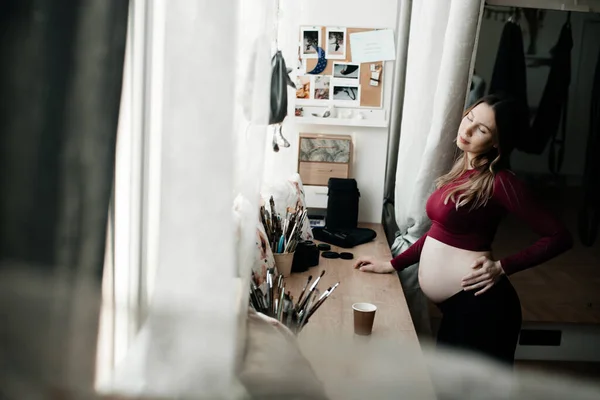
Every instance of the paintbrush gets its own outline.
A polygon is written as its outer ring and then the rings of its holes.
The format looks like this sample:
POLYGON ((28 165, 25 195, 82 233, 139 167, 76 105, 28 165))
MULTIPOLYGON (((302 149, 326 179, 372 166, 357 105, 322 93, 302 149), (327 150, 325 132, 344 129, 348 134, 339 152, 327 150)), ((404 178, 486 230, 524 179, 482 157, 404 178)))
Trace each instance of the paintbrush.
POLYGON ((331 294, 338 286, 339 282, 337 283, 331 287, 325 292, 323 294, 315 304, 310 310, 306 320, 307 323, 309 319, 326 300, 331 294))
POLYGON ((277 320, 281 322, 282 322, 282 317, 285 304, 285 299, 284 301, 285 293, 285 287, 286 286, 282 287, 280 291, 279 302, 279 306, 277 312, 277 320))
POLYGON ((300 294, 298 298, 298 302, 297 305, 299 305, 304 295, 306 290, 312 279, 312 275, 309 275, 308 279, 300 294))
POLYGON ((271 196, 269 202, 271 210, 272 232, 273 230, 274 234, 278 231, 277 220, 277 214, 275 209, 275 205, 274 201, 273 196, 271 196))
POLYGON ((314 282, 311 286, 309 290, 307 295, 299 307, 300 310, 303 309, 306 304, 307 301, 312 293, 315 289, 320 280, 325 273, 325 270, 323 270, 320 275, 314 282))
POLYGON ((274 281, 274 275, 271 274, 270 287, 269 287, 271 302, 270 307, 270 316, 274 317, 275 316, 276 306, 276 284, 274 281))
POLYGON ((311 308, 313 304, 316 293, 313 290, 307 297, 307 303, 304 309, 302 309, 300 313, 299 312, 297 329, 298 333, 300 331, 307 320, 307 317, 311 308))
POLYGON ((250 290, 250 298, 253 304, 254 304, 254 308, 258 311, 263 311, 263 300, 262 302, 260 298, 263 294, 259 294, 258 289, 254 281, 254 273, 253 275, 253 279, 249 282, 251 283, 250 290))
MULTIPOLYGON (((281 295, 283 291, 283 275, 279 274, 277 278, 277 283, 276 290, 274 290, 274 294, 275 298, 280 299, 281 299, 281 295)), ((279 308, 280 306, 281 308, 281 301, 279 301, 278 304, 279 306, 274 309, 274 318, 275 316, 275 319, 279 312, 279 308)))
POLYGON ((254 292, 251 289, 250 296, 250 303, 255 310, 259 312, 261 311, 259 303, 254 292))
POLYGON ((256 296, 258 300, 260 308, 263 313, 267 312, 267 307, 265 297, 260 288, 256 288, 255 293, 256 291, 256 296))
POLYGON ((273 317, 275 310, 275 302, 276 298, 275 293, 275 285, 273 271, 269 268, 267 275, 267 283, 268 287, 267 288, 268 295, 267 314, 273 317))
POLYGON ((251 294, 252 295, 253 294, 258 303, 261 312, 264 312, 266 307, 265 304, 265 300, 264 296, 262 292, 258 287, 256 283, 256 276, 253 270, 250 282, 251 286, 250 288, 251 294))
POLYGON ((297 226, 297 225, 294 224, 292 231, 291 235, 290 233, 290 238, 288 242, 286 248, 285 246, 284 252, 289 252, 289 249, 294 240, 294 234, 296 230, 297 226))
POLYGON ((268 227, 268 226, 265 215, 264 209, 261 209, 260 216, 261 222, 264 229, 265 233, 267 237, 267 240, 270 244, 271 239, 270 238, 270 233, 268 227))
POLYGON ((290 234, 289 245, 286 249, 287 252, 294 252, 297 246, 299 241, 301 240, 302 230, 308 211, 304 210, 298 214, 298 218, 296 220, 292 231, 290 234))
POLYGON ((271 276, 269 271, 267 271, 266 280, 266 304, 267 312, 269 308, 270 310, 271 300, 272 300, 270 296, 271 288, 272 284, 271 283, 271 276))

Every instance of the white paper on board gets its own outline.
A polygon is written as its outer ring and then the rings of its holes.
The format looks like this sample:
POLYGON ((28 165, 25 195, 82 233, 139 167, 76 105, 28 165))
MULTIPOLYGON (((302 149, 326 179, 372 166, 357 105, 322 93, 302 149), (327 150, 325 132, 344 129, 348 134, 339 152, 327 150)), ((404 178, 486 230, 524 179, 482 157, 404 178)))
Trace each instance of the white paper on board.
POLYGON ((373 86, 377 86, 379 85, 379 81, 380 73, 378 72, 372 72, 371 74, 370 85, 373 86))
POLYGON ((388 61, 395 60, 395 49, 394 34, 392 29, 386 29, 364 32, 354 33, 350 34, 350 41, 352 60, 353 63, 365 63, 381 61, 388 61))

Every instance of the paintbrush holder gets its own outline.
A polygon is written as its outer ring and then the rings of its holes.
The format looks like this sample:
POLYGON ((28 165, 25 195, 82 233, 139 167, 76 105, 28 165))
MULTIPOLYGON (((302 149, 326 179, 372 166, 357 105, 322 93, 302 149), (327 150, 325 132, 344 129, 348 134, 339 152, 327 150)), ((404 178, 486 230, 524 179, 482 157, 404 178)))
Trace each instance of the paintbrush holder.
POLYGON ((289 252, 287 253, 275 253, 274 256, 275 263, 278 273, 283 275, 285 277, 289 277, 291 273, 294 256, 295 252, 289 252))

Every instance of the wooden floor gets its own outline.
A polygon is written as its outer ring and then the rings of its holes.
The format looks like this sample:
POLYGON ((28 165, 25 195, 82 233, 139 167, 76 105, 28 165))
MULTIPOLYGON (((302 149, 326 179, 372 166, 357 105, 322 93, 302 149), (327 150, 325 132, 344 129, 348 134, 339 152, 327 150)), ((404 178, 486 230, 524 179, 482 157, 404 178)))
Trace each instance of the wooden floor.
MULTIPOLYGON (((550 209, 561 217, 565 222, 574 236, 575 244, 573 249, 551 261, 539 266, 511 276, 511 281, 519 294, 523 310, 523 321, 529 322, 592 324, 600 324, 600 238, 591 248, 582 245, 577 232, 577 213, 580 197, 577 191, 544 188, 536 190, 547 200, 550 209)), ((520 250, 536 240, 537 236, 522 222, 510 216, 500 226, 494 244, 494 255, 497 259, 520 250)), ((433 317, 439 317, 438 309, 434 306, 430 308, 433 317)))

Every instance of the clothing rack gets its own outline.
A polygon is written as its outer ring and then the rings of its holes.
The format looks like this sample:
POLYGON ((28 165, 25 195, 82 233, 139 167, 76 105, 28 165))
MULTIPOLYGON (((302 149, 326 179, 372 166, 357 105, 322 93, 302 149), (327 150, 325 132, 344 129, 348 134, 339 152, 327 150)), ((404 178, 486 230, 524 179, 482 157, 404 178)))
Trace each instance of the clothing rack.
POLYGON ((600 1, 594 0, 486 0, 486 4, 496 6, 530 8, 565 11, 588 12, 600 12, 600 1))
POLYGON ((505 7, 486 5, 484 11, 483 17, 487 20, 491 19, 498 20, 502 22, 514 22, 518 24, 520 20, 521 16, 521 12, 520 8, 514 7, 509 8, 505 7))
MULTIPOLYGON (((598 178, 594 157, 598 150, 598 140, 597 122, 592 121, 588 141, 588 147, 586 157, 586 169, 584 179, 584 200, 580 208, 578 218, 578 229, 581 242, 587 246, 592 246, 597 238, 600 230, 600 206, 598 206, 599 191, 596 183, 598 178)), ((486 8, 492 8, 491 12, 501 16, 503 20, 512 14, 512 10, 508 8, 503 12, 492 7, 517 7, 527 9, 548 10, 567 11, 567 19, 563 28, 570 28, 571 12, 600 13, 600 1, 596 0, 486 0, 486 8)), ((565 119, 564 114, 557 135, 551 138, 549 164, 551 171, 556 175, 560 169, 564 153, 565 119)), ((596 67, 595 90, 593 97, 598 100, 598 87, 600 80, 600 55, 596 67)), ((536 10, 524 10, 524 13, 531 12, 536 10)), ((567 107, 565 100, 564 110, 567 107)), ((597 107, 597 101, 593 106, 597 107)))

